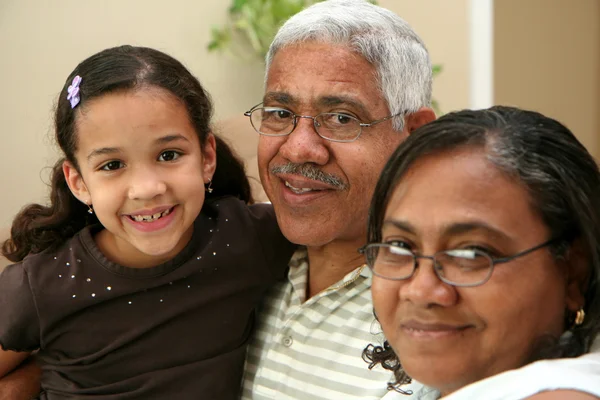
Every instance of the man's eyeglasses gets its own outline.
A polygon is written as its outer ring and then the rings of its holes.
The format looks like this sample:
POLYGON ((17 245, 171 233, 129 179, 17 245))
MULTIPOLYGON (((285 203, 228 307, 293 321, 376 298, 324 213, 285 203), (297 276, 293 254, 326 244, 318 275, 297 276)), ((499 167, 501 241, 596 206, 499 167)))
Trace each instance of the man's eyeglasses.
POLYGON ((403 114, 404 112, 388 116, 384 118, 368 123, 363 123, 355 117, 344 113, 321 113, 315 116, 309 116, 297 115, 287 109, 274 107, 263 107, 259 104, 243 114, 248 116, 253 127, 259 134, 267 136, 285 136, 291 134, 297 125, 299 118, 308 118, 313 120, 314 128, 317 134, 321 137, 328 140, 336 142, 351 142, 357 139, 362 133, 362 128, 367 128, 379 123, 383 122, 403 114))
POLYGON ((365 255, 367 264, 375 275, 390 280, 406 280, 413 276, 418 266, 418 259, 427 259, 432 260, 435 273, 440 280, 450 285, 462 287, 471 287, 481 285, 490 279, 495 265, 508 262, 533 252, 556 242, 558 239, 552 239, 508 257, 495 258, 483 251, 475 249, 453 249, 438 252, 431 256, 414 254, 411 250, 394 243, 370 243, 358 250, 365 255))

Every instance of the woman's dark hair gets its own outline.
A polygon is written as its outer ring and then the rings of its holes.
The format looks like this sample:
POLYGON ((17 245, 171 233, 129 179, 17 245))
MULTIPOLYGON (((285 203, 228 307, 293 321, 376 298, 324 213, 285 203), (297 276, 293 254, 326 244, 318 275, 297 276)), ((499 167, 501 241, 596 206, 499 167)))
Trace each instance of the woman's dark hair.
MULTIPOLYGON (((422 158, 469 147, 479 149, 485 154, 489 162, 509 177, 522 184, 531 197, 532 209, 539 213, 550 232, 551 237, 562 239, 551 247, 554 257, 563 257, 574 240, 581 242, 586 250, 589 279, 585 294, 585 322, 581 325, 572 325, 573 315, 567 311, 565 330, 571 328, 571 334, 559 340, 540 340, 531 359, 575 357, 587 352, 600 329, 600 172, 594 159, 570 131, 560 123, 539 113, 510 107, 497 106, 484 110, 465 110, 448 114, 435 121, 416 130, 393 154, 384 169, 376 187, 370 210, 368 224, 368 242, 380 242, 384 215, 394 190, 414 163, 422 158)), ((396 381, 390 385, 400 391, 397 385, 411 382, 387 340, 383 346, 368 346, 363 353, 363 358, 373 366, 379 364, 394 372, 396 381)))
MULTIPOLYGON (((90 101, 110 93, 155 87, 164 89, 179 99, 185 106, 203 148, 211 131, 210 125, 213 109, 211 99, 199 82, 181 63, 170 56, 154 49, 126 45, 104 50, 88 58, 79 64, 67 79, 59 96, 55 112, 55 132, 56 140, 64 155, 54 166, 51 181, 50 206, 32 204, 25 207, 14 219, 11 230, 11 238, 5 241, 2 247, 2 255, 14 262, 21 261, 25 256, 58 246, 87 225, 99 222, 97 218, 87 212, 88 208, 73 196, 66 183, 62 168, 63 161, 67 160, 79 170, 75 155, 77 148, 77 117, 90 101), (80 104, 73 109, 67 98, 67 89, 77 75, 83 78, 79 87, 80 104)), ((229 195, 237 197, 248 203, 253 201, 250 187, 243 164, 225 142, 216 135, 217 168, 212 179, 213 194, 206 193, 207 198, 229 195)))

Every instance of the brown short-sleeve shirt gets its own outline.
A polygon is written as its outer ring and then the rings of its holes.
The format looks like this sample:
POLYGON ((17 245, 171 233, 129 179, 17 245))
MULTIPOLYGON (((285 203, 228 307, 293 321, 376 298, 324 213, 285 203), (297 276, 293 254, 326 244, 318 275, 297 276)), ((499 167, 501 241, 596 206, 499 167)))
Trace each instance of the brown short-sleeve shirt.
POLYGON ((254 309, 266 289, 283 276, 294 248, 282 235, 277 226, 272 207, 265 204, 247 206, 237 199, 224 198, 206 203, 195 223, 193 237, 187 247, 171 261, 152 268, 136 269, 118 265, 106 259, 95 244, 93 237, 102 227, 87 227, 55 251, 29 256, 23 262, 7 267, 0 277, 0 343, 6 350, 29 351, 39 348, 39 359, 42 366, 42 399, 92 398, 98 399, 234 399, 238 397, 247 341, 252 330, 254 309))

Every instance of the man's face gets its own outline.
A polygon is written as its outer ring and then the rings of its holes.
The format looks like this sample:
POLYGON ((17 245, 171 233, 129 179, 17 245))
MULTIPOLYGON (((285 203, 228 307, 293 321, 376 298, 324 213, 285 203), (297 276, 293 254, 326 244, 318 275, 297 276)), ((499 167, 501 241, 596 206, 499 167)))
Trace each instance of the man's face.
MULTIPOLYGON (((260 136, 258 150, 259 171, 263 186, 275 209, 279 225, 287 238, 293 242, 310 246, 322 246, 335 241, 346 242, 359 246, 366 238, 366 218, 374 187, 385 162, 408 133, 394 131, 390 120, 363 129, 359 139, 346 143, 332 142, 322 138, 316 133, 312 119, 300 118, 294 131, 288 136, 278 137, 260 136), (303 167, 301 171, 316 169, 334 179, 324 180, 307 176, 301 172, 277 172, 290 163, 303 167)), ((297 115, 314 116, 326 112, 339 112, 354 116, 362 122, 367 123, 386 117, 390 114, 387 104, 379 90, 374 67, 361 56, 351 51, 345 46, 309 42, 283 48, 274 56, 267 78, 264 106, 286 108, 297 115)))

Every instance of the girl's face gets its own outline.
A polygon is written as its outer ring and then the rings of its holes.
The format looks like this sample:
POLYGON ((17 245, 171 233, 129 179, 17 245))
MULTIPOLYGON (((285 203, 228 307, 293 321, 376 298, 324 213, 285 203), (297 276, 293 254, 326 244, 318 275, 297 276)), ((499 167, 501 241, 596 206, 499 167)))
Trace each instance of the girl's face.
MULTIPOLYGON (((556 261, 545 247, 509 262, 496 265, 489 281, 477 287, 455 287, 442 282, 435 273, 430 259, 419 259, 417 269, 411 278, 399 282, 373 276, 372 293, 375 310, 386 337, 398 356, 404 369, 411 377, 446 394, 472 382, 525 364, 539 338, 548 335, 556 338, 564 331, 563 323, 568 301, 568 294, 565 263, 556 261)), ((487 161, 481 151, 468 149, 428 157, 413 165, 396 188, 386 210, 382 232, 382 242, 395 242, 417 254, 430 255, 443 250, 473 248, 488 252, 493 257, 510 256, 549 240, 549 232, 539 215, 532 210, 530 198, 525 188, 506 177, 487 161)))
POLYGON ((146 267, 160 264, 172 258, 185 247, 192 235, 194 221, 200 212, 205 198, 204 184, 211 179, 216 167, 215 141, 211 134, 203 150, 185 107, 175 96, 160 88, 147 88, 135 91, 126 91, 109 94, 80 105, 76 112, 77 151, 75 155, 80 168, 79 172, 67 161, 63 167, 71 191, 79 200, 92 205, 97 217, 106 229, 97 234, 96 240, 100 248, 110 260, 132 267, 146 267))

